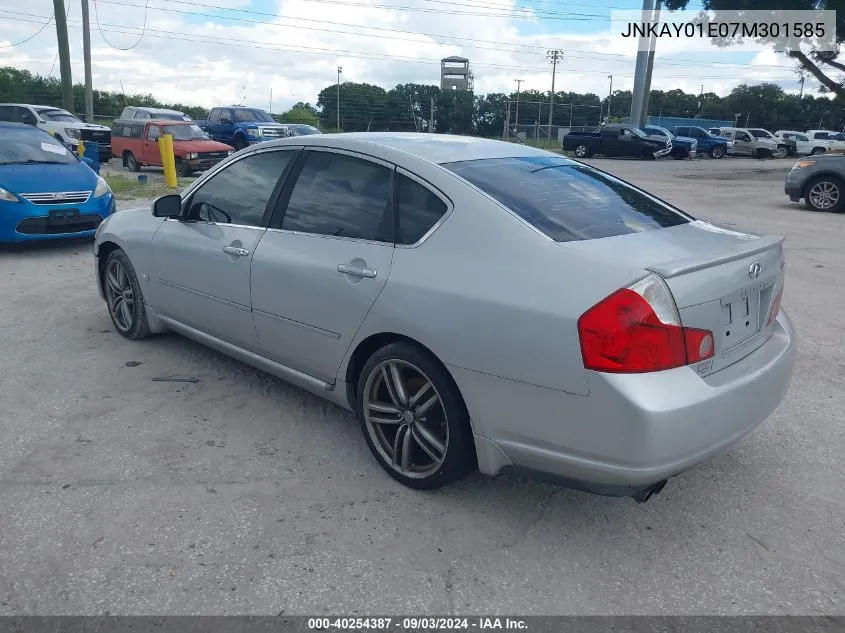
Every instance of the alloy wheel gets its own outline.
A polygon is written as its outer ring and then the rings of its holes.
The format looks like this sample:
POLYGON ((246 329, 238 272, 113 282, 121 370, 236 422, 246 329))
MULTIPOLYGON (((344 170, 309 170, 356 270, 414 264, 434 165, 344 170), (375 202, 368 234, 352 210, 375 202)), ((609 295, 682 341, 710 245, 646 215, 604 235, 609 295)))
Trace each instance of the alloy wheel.
POLYGON ((829 209, 835 206, 839 202, 840 196, 840 191, 838 186, 832 182, 828 181, 820 181, 813 185, 808 193, 811 204, 818 209, 829 209))
POLYGON ((106 292, 109 311, 116 326, 121 332, 128 332, 134 324, 134 310, 135 302, 133 290, 128 273, 122 263, 116 259, 112 259, 106 266, 106 292))
POLYGON ((586 147, 582 145, 580 145, 576 147, 575 151, 575 155, 580 158, 582 158, 586 156, 588 151, 586 147))
POLYGON ((384 460, 395 472, 409 478, 423 479, 437 472, 443 464, 449 448, 449 428, 446 414, 441 397, 430 378, 420 368, 404 360, 392 359, 379 363, 370 373, 364 386, 362 403, 365 427, 376 449, 384 460))

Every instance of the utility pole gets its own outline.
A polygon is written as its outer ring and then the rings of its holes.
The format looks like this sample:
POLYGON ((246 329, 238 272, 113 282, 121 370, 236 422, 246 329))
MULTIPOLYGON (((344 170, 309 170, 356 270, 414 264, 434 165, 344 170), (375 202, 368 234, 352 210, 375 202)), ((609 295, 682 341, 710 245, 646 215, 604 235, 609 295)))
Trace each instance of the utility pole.
MULTIPOLYGON (((268 113, 272 116, 273 93, 273 88, 271 84, 270 89, 270 93, 269 108, 268 113)), ((87 0, 82 0, 85 1, 87 0)))
POLYGON ((609 75, 608 77, 610 80, 610 85, 608 97, 607 123, 610 124, 611 107, 612 93, 613 75, 609 75))
POLYGON ((517 90, 515 120, 515 125, 518 126, 519 124, 519 108, 520 90, 521 84, 525 81, 521 79, 516 79, 513 81, 517 82, 517 90))
POLYGON ((553 66, 552 82, 550 96, 549 123, 547 137, 550 141, 553 116, 554 92, 556 69, 557 62, 563 60, 563 51, 558 49, 549 49, 546 54, 547 58, 552 62, 553 66))
MULTIPOLYGON (((635 69, 635 73, 630 114, 630 124, 634 126, 642 125, 643 119, 642 107, 644 101, 643 97, 644 93, 648 63, 649 51, 648 47, 649 41, 644 34, 639 38, 635 69)), ((652 13, 653 7, 653 0, 643 0, 642 13, 642 22, 646 22, 652 13)))
POLYGON ((54 17, 56 25, 59 58, 60 62, 60 72, 62 84, 62 104, 64 109, 72 112, 74 105, 73 100, 72 79, 69 48, 66 16, 64 4, 64 0, 53 0, 54 8, 54 17))
POLYGON ((430 116, 429 133, 434 133, 434 99, 435 98, 431 97, 430 102, 430 116))
POLYGON ((342 67, 338 65, 337 70, 337 131, 339 132, 341 131, 340 114, 340 76, 342 72, 342 67))
MULTIPOLYGON (((656 33, 652 33, 649 43, 649 48, 645 84, 643 95, 642 115, 644 119, 648 116, 648 112, 653 68, 656 46, 656 33)), ((653 23, 659 23, 659 18, 662 0, 655 0, 655 6, 652 18, 653 23)))
POLYGON ((90 124, 94 122, 93 103, 92 73, 91 60, 90 26, 89 19, 89 7, 88 0, 81 0, 82 17, 83 27, 83 47, 84 63, 85 85, 85 106, 86 122, 90 124))
POLYGON ((800 101, 803 97, 803 92, 805 80, 805 77, 802 73, 799 80, 800 86, 800 90, 799 99, 800 101))
POLYGON ((510 114, 511 104, 510 99, 508 99, 506 109, 506 118, 504 126, 503 135, 503 140, 507 141, 509 134, 510 114))

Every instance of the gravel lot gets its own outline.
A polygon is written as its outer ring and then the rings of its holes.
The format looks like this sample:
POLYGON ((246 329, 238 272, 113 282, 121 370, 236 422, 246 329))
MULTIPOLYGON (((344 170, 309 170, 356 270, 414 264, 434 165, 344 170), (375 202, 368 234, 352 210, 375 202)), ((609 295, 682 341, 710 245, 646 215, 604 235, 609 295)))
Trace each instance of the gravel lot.
POLYGON ((268 376, 174 335, 132 343, 116 334, 94 287, 90 241, 0 252, 0 417, 0 614, 319 614, 423 613, 626 614, 843 614, 845 557, 845 395, 843 339, 845 215, 815 214, 787 201, 781 186, 792 161, 717 160, 590 161, 654 192, 701 217, 731 227, 787 236, 788 272, 784 303, 799 329, 800 349, 794 382, 785 402, 765 424, 726 453, 675 479, 648 504, 588 495, 522 479, 473 477, 438 493, 407 491, 383 474, 368 452, 356 421, 336 408, 268 376), (198 382, 158 382, 154 377, 196 377, 198 382))

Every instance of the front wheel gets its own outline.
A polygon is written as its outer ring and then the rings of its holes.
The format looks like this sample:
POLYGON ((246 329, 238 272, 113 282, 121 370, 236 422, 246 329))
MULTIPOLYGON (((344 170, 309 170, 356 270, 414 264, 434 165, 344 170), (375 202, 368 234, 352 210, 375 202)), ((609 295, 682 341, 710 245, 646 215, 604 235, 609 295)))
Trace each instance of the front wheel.
POLYGON ((142 291, 133 267, 126 253, 120 249, 116 249, 107 256, 103 271, 103 283, 109 314, 115 327, 121 335, 130 340, 140 339, 149 336, 151 332, 148 325, 142 291))
POLYGON ((180 158, 181 159, 176 159, 176 171, 178 176, 183 177, 187 177, 191 176, 192 172, 191 168, 187 161, 180 158))
POLYGON ((588 158, 592 153, 588 145, 580 144, 575 147, 574 153, 577 158, 588 158))
POLYGON ((724 157, 725 153, 725 149, 720 146, 715 146, 709 151, 709 156, 714 159, 720 159, 724 157))
POLYGON ((437 489, 461 479, 477 467, 469 416, 458 388, 443 365, 426 351, 411 343, 400 342, 387 345, 372 355, 362 370, 357 387, 357 410, 367 444, 377 461, 390 476, 406 486, 421 490, 437 489))
POLYGON ((837 177, 824 175, 817 177, 809 182, 806 187, 805 201, 808 208, 815 211, 841 212, 845 206, 845 183, 837 177))
POLYGON ((782 159, 786 157, 788 151, 786 147, 778 147, 775 151, 773 155, 774 158, 778 159, 782 159))
POLYGON ((240 150, 244 148, 248 145, 247 141, 242 137, 239 136, 234 139, 233 145, 236 151, 240 150))

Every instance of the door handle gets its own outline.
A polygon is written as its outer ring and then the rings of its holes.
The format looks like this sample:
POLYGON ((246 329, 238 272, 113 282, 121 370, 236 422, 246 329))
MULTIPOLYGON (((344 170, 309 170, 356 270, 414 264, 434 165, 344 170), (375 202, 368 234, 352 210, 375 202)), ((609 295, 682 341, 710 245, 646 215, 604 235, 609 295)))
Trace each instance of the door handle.
POLYGON ((349 275, 370 278, 375 278, 377 274, 376 270, 345 265, 340 264, 337 268, 338 272, 349 275))
POLYGON ((238 247, 230 246, 223 246, 223 252, 238 257, 249 256, 250 250, 238 247))

